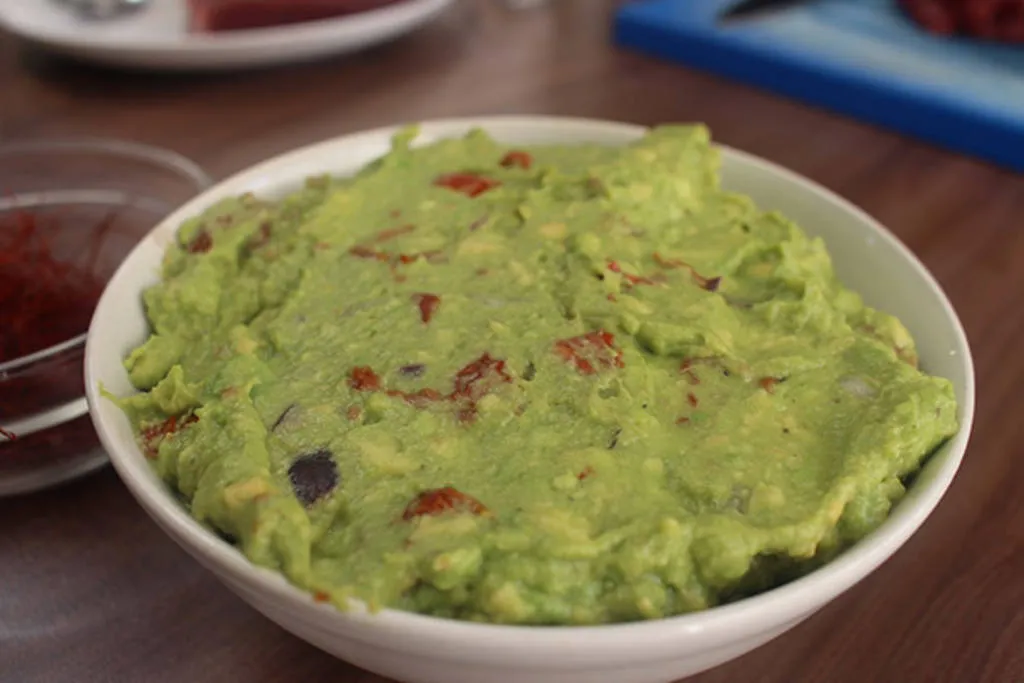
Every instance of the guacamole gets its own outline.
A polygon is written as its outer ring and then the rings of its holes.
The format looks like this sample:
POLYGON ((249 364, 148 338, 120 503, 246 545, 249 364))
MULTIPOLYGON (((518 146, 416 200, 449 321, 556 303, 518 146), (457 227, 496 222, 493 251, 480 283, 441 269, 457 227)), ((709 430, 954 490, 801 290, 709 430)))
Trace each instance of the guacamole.
POLYGON ((718 155, 702 126, 663 126, 627 147, 574 146, 506 147, 479 130, 460 138, 414 147, 415 128, 395 135, 392 151, 351 178, 316 177, 285 198, 245 196, 224 200, 183 224, 163 264, 162 280, 143 294, 152 335, 125 360, 138 394, 120 400, 138 430, 140 446, 195 518, 234 544, 255 564, 277 570, 318 599, 344 607, 349 600, 457 619, 516 624, 593 624, 656 618, 700 610, 778 585, 826 561, 881 523, 927 455, 959 429, 951 383, 919 371, 912 338, 897 319, 869 307, 837 280, 824 245, 783 217, 719 187, 718 155))

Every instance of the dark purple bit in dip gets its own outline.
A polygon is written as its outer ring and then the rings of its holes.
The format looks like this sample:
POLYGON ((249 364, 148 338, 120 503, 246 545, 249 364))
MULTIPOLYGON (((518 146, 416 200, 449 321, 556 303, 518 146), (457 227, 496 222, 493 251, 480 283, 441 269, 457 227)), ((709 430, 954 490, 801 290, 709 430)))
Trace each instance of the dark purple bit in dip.
POLYGON ((399 372, 403 377, 416 378, 423 376, 426 370, 426 365, 419 363, 405 365, 399 368, 399 372))
POLYGON ((331 452, 326 449, 321 449, 314 452, 298 456, 288 469, 288 474, 295 496, 305 507, 309 507, 332 492, 339 483, 340 477, 331 452))

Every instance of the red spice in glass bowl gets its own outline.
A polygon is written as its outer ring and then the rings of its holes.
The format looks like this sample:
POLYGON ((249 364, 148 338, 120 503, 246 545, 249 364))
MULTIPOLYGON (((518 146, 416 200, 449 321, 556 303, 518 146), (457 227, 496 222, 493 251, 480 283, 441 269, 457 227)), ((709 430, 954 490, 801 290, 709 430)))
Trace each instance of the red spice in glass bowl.
POLYGON ((0 212, 0 309, 3 321, 0 336, 0 425, 0 491, 30 474, 60 466, 69 454, 88 455, 90 459, 102 463, 102 452, 85 411, 82 361, 84 334, 107 278, 97 268, 105 231, 114 224, 115 213, 107 214, 105 222, 90 227, 86 215, 94 212, 76 211, 74 206, 51 205, 34 209, 16 208, 0 212), (88 247, 59 243, 54 237, 71 232, 90 242, 88 247), (66 230, 67 224, 81 221, 74 231, 66 230))
POLYGON ((133 143, 105 140, 24 142, 0 146, 0 496, 27 492, 77 477, 107 462, 87 413, 82 364, 86 333, 92 314, 108 278, 140 238, 174 208, 210 184, 209 178, 197 166, 173 153, 133 143))
POLYGON ((113 223, 114 214, 110 214, 91 236, 85 264, 56 259, 45 226, 40 225, 36 214, 26 210, 17 210, 0 217, 0 310, 4 314, 3 335, 0 339, 0 365, 33 354, 82 334, 87 327, 93 310, 103 289, 104 282, 97 272, 97 258, 102 245, 103 235, 113 223))

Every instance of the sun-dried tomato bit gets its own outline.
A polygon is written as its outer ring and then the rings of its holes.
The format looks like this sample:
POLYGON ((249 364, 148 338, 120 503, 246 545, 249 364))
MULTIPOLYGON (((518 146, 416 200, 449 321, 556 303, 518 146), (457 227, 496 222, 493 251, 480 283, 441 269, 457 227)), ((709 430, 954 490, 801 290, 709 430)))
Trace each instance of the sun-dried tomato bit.
MULTIPOLYGON (((387 264, 394 272, 397 265, 407 265, 415 262, 422 258, 431 263, 437 263, 441 261, 443 256, 442 252, 435 250, 416 253, 405 253, 393 254, 386 251, 378 250, 366 245, 357 245, 349 248, 349 253, 358 258, 376 261, 387 264)), ((399 280, 404 279, 395 275, 399 280)))
POLYGON ((512 378, 506 368, 506 361, 492 357, 489 353, 485 353, 459 370, 455 377, 453 396, 477 400, 502 383, 512 382, 512 378))
POLYGON ((489 510, 477 499, 450 486, 427 490, 422 492, 408 504, 403 513, 402 519, 408 521, 421 516, 428 516, 441 514, 450 511, 464 511, 476 515, 490 515, 489 510))
POLYGON ((460 369, 454 379, 452 392, 447 398, 458 403, 456 415, 459 421, 465 423, 474 421, 478 414, 478 404, 481 399, 503 384, 512 382, 512 378, 507 369, 505 360, 492 357, 489 353, 484 353, 477 359, 460 369))
POLYGON ((607 267, 612 273, 620 274, 629 286, 643 285, 652 285, 656 284, 655 280, 650 278, 623 272, 620 264, 614 260, 608 260, 607 267))
MULTIPOLYGON (((506 361, 485 354, 460 369, 454 378, 452 391, 447 394, 429 387, 410 392, 397 389, 385 389, 380 376, 369 366, 359 366, 352 369, 348 381, 349 386, 358 391, 382 391, 389 397, 400 398, 414 407, 425 408, 430 404, 448 401, 456 404, 456 413, 461 421, 472 421, 477 416, 479 400, 503 383, 509 383, 513 379, 506 368, 506 361)), ((413 378, 421 376, 426 368, 421 364, 412 364, 398 368, 398 374, 404 377, 413 378)))
POLYGON ((419 255, 429 263, 435 264, 442 263, 447 263, 449 259, 442 250, 438 249, 422 251, 419 255))
POLYGON ((313 598, 315 602, 322 603, 326 603, 330 601, 330 596, 328 593, 321 591, 315 591, 313 594, 313 598))
POLYGON ((690 418, 685 416, 681 416, 675 420, 675 424, 678 425, 682 425, 690 423, 690 418))
POLYGON ((664 269, 668 269, 685 268, 690 272, 692 280, 700 287, 710 292, 716 292, 719 288, 722 280, 721 276, 708 278, 700 274, 689 264, 679 259, 666 259, 657 252, 653 252, 652 257, 658 266, 664 269))
POLYGON ((412 405, 418 407, 423 407, 429 403, 440 401, 445 398, 442 393, 434 389, 429 388, 425 388, 414 392, 408 392, 397 390, 389 390, 385 393, 391 397, 401 398, 412 405))
POLYGON ((665 259, 659 252, 654 252, 651 257, 659 267, 666 269, 672 269, 686 266, 684 262, 678 259, 665 259))
POLYGON ((272 229, 271 225, 268 221, 264 221, 260 225, 258 229, 249 239, 246 246, 247 250, 254 251, 264 247, 269 241, 272 235, 272 229))
POLYGON ((351 370, 349 381, 349 386, 358 391, 376 391, 381 389, 381 381, 379 376, 368 366, 357 366, 351 370))
POLYGON ((380 261, 388 261, 388 255, 384 252, 378 251, 362 245, 357 245, 349 249, 349 253, 359 258, 370 259, 374 259, 380 261))
POLYGON ((439 307, 441 303, 441 298, 436 295, 428 293, 415 293, 412 298, 419 308, 421 319, 424 324, 429 323, 439 307))
POLYGON ((555 341, 554 352, 565 361, 573 363, 579 372, 586 375, 594 374, 602 369, 619 368, 624 367, 623 358, 623 352, 614 346, 614 335, 604 330, 599 330, 567 339, 555 341))
POLYGON ((205 230, 200 230, 189 242, 186 248, 189 254, 199 254, 209 252, 213 247, 213 240, 209 232, 205 230))
POLYGON ((146 456, 151 458, 156 457, 162 438, 176 433, 185 426, 197 422, 199 418, 193 413, 181 416, 172 416, 161 422, 142 429, 141 434, 146 456))
POLYGON ((411 224, 407 224, 397 227, 383 230, 378 233, 375 239, 377 243, 385 242, 405 234, 407 234, 415 230, 415 226, 411 224))
POLYGON ((288 469, 288 476, 294 494, 303 506, 308 507, 333 492, 340 481, 340 475, 331 451, 323 448, 313 452, 299 455, 291 464, 288 469))
POLYGON ((493 356, 488 353, 484 353, 465 366, 456 374, 454 396, 461 396, 475 399, 479 398, 499 384, 512 381, 512 377, 505 368, 505 360, 493 356))
POLYGON ((531 155, 524 151, 514 150, 509 152, 500 160, 500 165, 505 168, 518 167, 524 169, 530 169, 533 160, 531 155))
POLYGON ((767 377, 761 378, 758 382, 758 385, 765 391, 770 394, 774 393, 775 386, 785 381, 785 378, 767 377))
POLYGON ((682 372, 686 377, 688 382, 692 385, 699 385, 701 382, 699 378, 696 374, 692 369, 688 369, 682 372))
POLYGON ((699 404, 699 400, 693 392, 688 392, 687 397, 687 402, 693 407, 697 407, 699 404))
POLYGON ((694 277, 702 288, 710 292, 716 292, 720 285, 722 278, 719 276, 708 278, 704 278, 696 273, 693 273, 694 277))
POLYGON ((471 173, 452 173, 439 176, 433 181, 435 186, 446 188, 474 198, 501 185, 500 181, 471 173))
POLYGON ((580 482, 584 480, 595 474, 595 470, 590 466, 586 466, 582 471, 578 473, 577 478, 580 482))
POLYGON ((692 385, 699 385, 701 382, 693 367, 695 363, 695 359, 686 359, 681 362, 680 371, 687 379, 688 383, 692 385))

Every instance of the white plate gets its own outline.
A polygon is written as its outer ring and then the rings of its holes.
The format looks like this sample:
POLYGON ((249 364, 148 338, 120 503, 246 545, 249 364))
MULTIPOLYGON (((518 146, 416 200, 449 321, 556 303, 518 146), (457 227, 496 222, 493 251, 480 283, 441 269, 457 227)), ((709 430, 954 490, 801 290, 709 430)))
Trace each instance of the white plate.
POLYGON ((210 34, 188 33, 185 0, 150 0, 150 5, 136 14, 109 21, 82 21, 51 0, 0 0, 0 26, 15 34, 60 53, 101 64, 145 69, 194 70, 213 70, 267 66, 353 52, 392 39, 416 29, 439 15, 454 0, 408 0, 378 9, 328 20, 270 28, 210 34))

